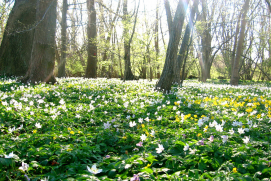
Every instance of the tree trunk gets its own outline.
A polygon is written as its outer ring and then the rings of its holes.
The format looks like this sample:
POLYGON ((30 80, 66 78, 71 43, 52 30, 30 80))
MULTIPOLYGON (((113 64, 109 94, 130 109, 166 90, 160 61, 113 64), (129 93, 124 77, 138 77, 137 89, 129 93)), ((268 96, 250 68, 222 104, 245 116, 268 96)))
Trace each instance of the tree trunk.
POLYGON ((172 23, 172 18, 171 11, 170 7, 169 0, 164 0, 165 9, 166 11, 167 19, 168 27, 169 35, 171 35, 172 27, 173 26, 172 23))
POLYGON ((212 48, 211 47, 212 37, 210 33, 211 33, 211 22, 208 22, 207 19, 207 4, 205 0, 202 0, 202 11, 203 23, 205 26, 203 32, 201 36, 201 41, 202 49, 201 47, 202 55, 202 63, 203 65, 201 66, 202 70, 201 69, 202 73, 202 81, 205 82, 206 82, 207 79, 210 78, 210 70, 212 62, 211 59, 212 48))
POLYGON ((191 31, 193 24, 194 18, 196 11, 197 5, 198 7, 199 0, 195 0, 192 8, 191 11, 189 22, 186 27, 185 33, 182 41, 181 48, 180 48, 176 63, 175 69, 174 78, 173 82, 175 82, 179 84, 180 86, 180 75, 181 67, 187 54, 189 49, 188 48, 189 40, 191 32, 191 31))
POLYGON ((20 76, 25 75, 28 69, 31 57, 31 53, 34 35, 34 24, 36 20, 36 6, 37 0, 16 0, 12 10, 11 10, 4 33, 0 49, 0 75, 4 75, 11 76, 11 75, 20 76))
POLYGON ((146 55, 144 55, 143 60, 142 73, 142 79, 146 79, 147 78, 146 73, 146 55))
POLYGON ((174 19, 171 33, 168 45, 166 56, 166 58, 162 74, 160 79, 157 85, 156 84, 156 89, 165 92, 171 91, 171 87, 174 76, 174 68, 177 56, 178 47, 185 16, 186 14, 186 10, 184 6, 185 3, 181 0, 180 0, 178 4, 174 19))
POLYGON ((94 0, 89 0, 87 1, 88 17, 88 25, 87 29, 88 39, 88 51, 87 49, 88 55, 87 65, 86 74, 86 78, 96 78, 97 76, 97 53, 96 38, 97 34, 96 29, 96 13, 94 5, 94 0))
POLYGON ((128 19, 127 2, 129 0, 124 0, 123 3, 123 16, 124 30, 123 34, 124 38, 124 53, 125 67, 123 80, 134 80, 135 78, 135 77, 132 72, 131 67, 130 53, 131 49, 131 44, 132 40, 135 30, 136 23, 137 21, 137 16, 140 2, 139 0, 137 10, 134 22, 133 30, 131 35, 132 36, 128 37, 128 19))
POLYGON ((35 84, 39 82, 53 83, 57 82, 53 74, 55 62, 55 52, 56 44, 55 40, 56 24, 56 8, 57 0, 44 0, 42 1, 38 1, 37 5, 37 9, 36 18, 39 23, 36 28, 34 36, 33 46, 31 56, 30 65, 28 70, 25 76, 20 80, 25 83, 29 82, 35 84))
POLYGON ((151 64, 150 52, 149 48, 150 44, 148 44, 147 47, 147 56, 149 67, 149 76, 151 82, 153 78, 153 72, 151 64))
POLYGON ((247 23, 246 17, 247 11, 248 13, 249 5, 249 1, 251 0, 246 0, 244 5, 242 9, 243 14, 242 15, 241 25, 239 38, 237 47, 236 56, 235 56, 233 69, 230 84, 233 85, 238 85, 239 79, 240 78, 239 73, 239 65, 241 57, 243 50, 243 44, 245 37, 246 21, 247 23))
POLYGON ((67 53, 67 38, 66 34, 67 26, 67 13, 68 7, 67 0, 63 0, 62 14, 61 31, 61 52, 60 63, 58 65, 58 77, 64 77, 66 76, 65 72, 65 68, 67 53))

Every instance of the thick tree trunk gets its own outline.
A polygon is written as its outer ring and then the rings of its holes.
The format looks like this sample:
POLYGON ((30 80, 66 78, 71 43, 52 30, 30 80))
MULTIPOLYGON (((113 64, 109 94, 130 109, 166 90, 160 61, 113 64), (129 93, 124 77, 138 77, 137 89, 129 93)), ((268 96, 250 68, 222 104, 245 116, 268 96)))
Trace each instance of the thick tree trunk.
POLYGON ((88 25, 87 29, 88 39, 88 51, 87 49, 88 55, 87 65, 86 74, 86 78, 96 78, 97 76, 97 53, 96 38, 97 34, 96 29, 96 13, 94 5, 94 0, 89 0, 87 1, 88 13, 88 25))
POLYGON ((25 83, 28 82, 35 84, 39 82, 53 83, 57 82, 53 74, 55 62, 55 52, 56 44, 55 40, 56 24, 56 8, 57 0, 44 0, 42 1, 38 1, 37 6, 37 12, 36 17, 37 21, 40 21, 36 28, 34 36, 33 48, 32 49, 30 66, 24 78, 20 80, 25 83))
MULTIPOLYGON (((206 82, 210 77, 211 64, 210 63, 206 63, 207 62, 203 63, 200 63, 201 67, 201 80, 202 82, 206 82)), ((204 62, 203 56, 201 59, 202 62, 204 62)))
POLYGON ((205 26, 203 32, 201 36, 201 41, 202 49, 201 47, 202 55, 202 60, 203 66, 201 66, 202 70, 201 69, 202 73, 202 81, 205 82, 206 82, 207 79, 210 78, 210 70, 212 62, 211 57, 212 50, 211 45, 212 37, 210 33, 211 33, 211 22, 208 22, 207 19, 207 5, 206 0, 202 0, 202 16, 203 20, 202 21, 205 26))
POLYGON ((239 79, 240 78, 239 73, 239 65, 241 57, 243 50, 243 44, 245 37, 246 21, 247 23, 246 17, 247 11, 248 13, 249 5, 249 1, 251 0, 246 0, 244 5, 242 9, 243 14, 242 15, 241 25, 239 38, 237 47, 236 56, 235 56, 233 69, 230 84, 233 85, 238 85, 239 79))
POLYGON ((58 77, 64 77, 66 76, 65 72, 65 68, 67 53, 67 39, 66 35, 67 25, 67 13, 68 7, 67 0, 63 0, 62 14, 61 31, 61 52, 60 63, 58 65, 58 77))
POLYGON ((199 0, 195 0, 192 8, 191 11, 189 22, 186 27, 185 33, 182 41, 181 48, 180 48, 176 63, 175 69, 174 78, 173 82, 175 82, 179 84, 180 86, 180 75, 181 67, 183 63, 187 53, 188 53, 189 40, 191 32, 191 31, 193 24, 194 18, 196 11, 197 5, 198 7, 199 0))
POLYGON ((9 15, 9 16, 2 41, 0 49, 0 75, 4 75, 11 76, 11 75, 20 76, 25 75, 28 69, 31 56, 31 53, 34 35, 34 24, 36 20, 36 6, 37 0, 16 0, 12 10, 9 15))
POLYGON ((156 84, 156 89, 165 92, 171 91, 171 87, 174 76, 174 68, 177 56, 178 48, 179 43, 184 20, 186 14, 186 10, 184 5, 185 3, 181 0, 180 0, 178 4, 174 19, 172 25, 172 30, 170 34, 170 37, 167 50, 165 63, 161 77, 157 85, 156 84))

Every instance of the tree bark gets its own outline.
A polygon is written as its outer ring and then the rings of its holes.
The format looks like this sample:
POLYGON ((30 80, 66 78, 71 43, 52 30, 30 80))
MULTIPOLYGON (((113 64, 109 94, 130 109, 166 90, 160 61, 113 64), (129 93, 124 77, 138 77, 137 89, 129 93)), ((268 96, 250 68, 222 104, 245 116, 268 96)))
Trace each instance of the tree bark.
POLYGON ((249 1, 251 0, 246 0, 244 5, 242 9, 242 18, 241 22, 240 33, 237 48, 236 55, 234 61, 234 65, 230 82, 231 85, 238 85, 239 79, 240 78, 239 73, 239 65, 241 57, 243 50, 243 44, 245 37, 245 32, 247 20, 246 19, 246 15, 248 11, 249 7, 249 1))
POLYGON ((66 37, 67 29, 67 13, 68 7, 67 0, 63 0, 62 14, 61 31, 61 52, 60 63, 58 65, 58 77, 64 77, 66 76, 65 72, 65 68, 67 53, 67 35, 66 37))
POLYGON ((88 25, 87 29, 88 39, 88 51, 87 49, 88 55, 87 65, 86 74, 86 78, 96 78, 97 76, 97 50, 96 39, 97 35, 96 28, 96 13, 94 4, 94 0, 89 0, 87 1, 88 17, 88 25))
POLYGON ((37 9, 36 18, 39 23, 36 28, 34 36, 33 46, 31 56, 30 66, 25 76, 20 80, 25 83, 29 82, 35 84, 39 82, 53 83, 57 82, 53 74, 55 62, 55 52, 56 44, 55 40, 56 24, 56 8, 57 0, 45 0, 37 2, 37 9))
POLYGON ((197 5, 198 7, 199 0, 195 0, 192 8, 191 11, 189 22, 186 27, 185 33, 182 41, 181 48, 180 48, 176 63, 175 69, 174 78, 173 82, 175 82, 179 84, 180 86, 180 73, 181 67, 183 63, 187 53, 188 53, 189 40, 191 32, 191 30, 193 26, 194 16, 195 16, 197 5))
POLYGON ((37 0, 16 0, 14 5, 10 13, 6 26, 1 44, 0 51, 0 75, 15 76, 21 76, 25 75, 28 69, 31 56, 31 53, 34 35, 34 24, 36 20, 36 6, 37 0))
POLYGON ((202 78, 201 78, 203 82, 206 82, 207 79, 210 78, 210 71, 211 65, 212 63, 210 59, 211 57, 212 49, 211 47, 212 37, 210 33, 211 31, 211 22, 208 22, 207 19, 207 5, 206 0, 202 0, 202 13, 203 23, 205 26, 203 32, 203 33, 201 36, 201 41, 202 49, 201 47, 202 53, 202 65, 201 63, 202 78))
POLYGON ((169 0, 164 0, 164 3, 167 17, 167 21, 168 25, 169 35, 171 35, 172 27, 173 26, 172 23, 172 19, 171 10, 169 2, 169 0))
POLYGON ((156 89, 165 92, 171 91, 171 87, 174 76, 174 68, 177 56, 178 47, 180 40, 181 33, 186 13, 186 9, 182 0, 180 0, 178 3, 177 9, 175 15, 172 26, 172 29, 168 45, 166 56, 166 58, 162 74, 160 79, 157 85, 156 84, 156 89))

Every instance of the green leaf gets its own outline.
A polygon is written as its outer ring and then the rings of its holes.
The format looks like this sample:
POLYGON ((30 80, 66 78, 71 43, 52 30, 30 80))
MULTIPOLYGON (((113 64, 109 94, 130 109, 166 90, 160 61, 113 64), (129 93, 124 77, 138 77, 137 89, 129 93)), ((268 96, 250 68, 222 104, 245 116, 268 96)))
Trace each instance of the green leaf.
POLYGON ((139 171, 144 172, 151 174, 153 173, 153 170, 149 168, 145 168, 139 171))

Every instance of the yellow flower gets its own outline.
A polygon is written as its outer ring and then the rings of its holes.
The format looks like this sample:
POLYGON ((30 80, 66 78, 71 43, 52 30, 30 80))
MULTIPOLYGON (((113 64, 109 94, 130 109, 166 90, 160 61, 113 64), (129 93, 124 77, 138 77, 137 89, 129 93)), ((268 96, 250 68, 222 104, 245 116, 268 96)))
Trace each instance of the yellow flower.
POLYGON ((70 131, 71 129, 69 126, 68 130, 70 131))
POLYGON ((245 110, 247 111, 246 112, 250 113, 251 111, 252 113, 253 109, 249 108, 245 110))
POLYGON ((148 164, 145 168, 145 169, 150 167, 151 165, 152 164, 148 164))
POLYGON ((70 134, 72 134, 72 135, 76 133, 73 131, 71 131, 70 134))
POLYGON ((142 125, 141 125, 143 129, 145 126, 143 123, 142 125))
POLYGON ((80 132, 82 131, 78 131, 78 134, 82 133, 80 132))
POLYGON ((176 122, 180 122, 180 121, 179 117, 176 117, 176 122))
POLYGON ((235 173, 237 173, 237 168, 235 166, 232 171, 235 173))
POLYGON ((203 135, 200 133, 197 134, 198 138, 199 137, 203 135))
POLYGON ((127 139, 127 137, 125 136, 121 137, 124 139, 127 139))
POLYGON ((207 132, 208 126, 207 124, 204 129, 204 132, 207 132))
POLYGON ((54 135, 53 139, 55 140, 56 138, 54 135))
POLYGON ((36 130, 31 131, 35 134, 36 132, 37 134, 37 130, 36 130))
POLYGON ((194 115, 194 118, 197 118, 197 115, 194 115))
POLYGON ((71 151, 73 150, 69 148, 68 150, 67 148, 67 151, 71 151))

